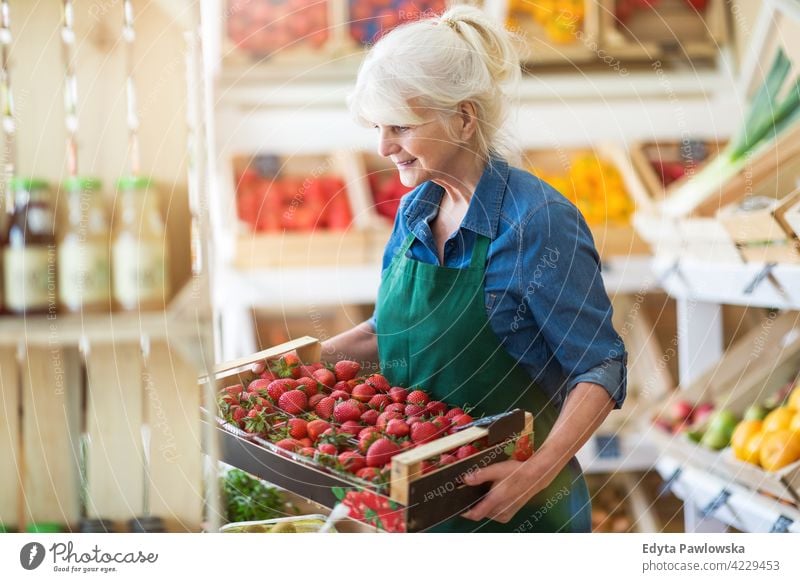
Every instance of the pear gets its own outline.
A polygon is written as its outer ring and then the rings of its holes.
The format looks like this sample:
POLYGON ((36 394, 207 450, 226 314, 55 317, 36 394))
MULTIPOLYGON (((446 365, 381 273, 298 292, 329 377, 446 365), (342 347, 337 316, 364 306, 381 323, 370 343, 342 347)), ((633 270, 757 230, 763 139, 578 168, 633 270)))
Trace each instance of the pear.
POLYGON ((746 411, 744 415, 744 420, 764 420, 768 413, 769 412, 767 408, 759 404, 752 404, 746 411))

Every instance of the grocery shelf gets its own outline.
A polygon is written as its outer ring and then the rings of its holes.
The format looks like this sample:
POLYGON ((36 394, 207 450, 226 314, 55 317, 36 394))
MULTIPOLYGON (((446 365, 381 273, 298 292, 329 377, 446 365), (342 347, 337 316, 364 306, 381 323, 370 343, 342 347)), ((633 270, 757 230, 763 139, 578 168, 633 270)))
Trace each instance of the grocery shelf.
POLYGON ((800 533, 800 510, 793 506, 765 496, 758 492, 744 488, 701 470, 685 466, 670 457, 664 456, 656 464, 656 468, 663 478, 669 481, 672 492, 684 501, 687 511, 691 514, 696 514, 696 518, 690 518, 694 523, 687 522, 687 531, 718 531, 728 526, 747 532, 768 532, 783 530, 794 533, 800 533))
POLYGON ((651 470, 660 452, 651 442, 632 431, 621 431, 614 434, 596 433, 578 452, 577 457, 585 473, 640 472, 651 470))

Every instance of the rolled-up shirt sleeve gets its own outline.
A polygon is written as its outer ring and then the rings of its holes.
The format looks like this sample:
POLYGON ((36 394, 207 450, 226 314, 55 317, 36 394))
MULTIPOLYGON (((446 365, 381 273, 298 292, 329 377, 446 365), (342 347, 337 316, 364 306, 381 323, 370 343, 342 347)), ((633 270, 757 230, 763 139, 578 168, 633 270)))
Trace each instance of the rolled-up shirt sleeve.
POLYGON ((621 408, 626 396, 627 374, 627 355, 623 341, 612 326, 612 309, 601 274, 599 257, 590 231, 579 211, 571 203, 551 201, 534 210, 521 225, 524 241, 521 249, 523 281, 522 297, 543 336, 553 358, 558 362, 565 379, 560 397, 562 402, 576 385, 584 381, 601 385, 615 401, 615 408, 621 408))

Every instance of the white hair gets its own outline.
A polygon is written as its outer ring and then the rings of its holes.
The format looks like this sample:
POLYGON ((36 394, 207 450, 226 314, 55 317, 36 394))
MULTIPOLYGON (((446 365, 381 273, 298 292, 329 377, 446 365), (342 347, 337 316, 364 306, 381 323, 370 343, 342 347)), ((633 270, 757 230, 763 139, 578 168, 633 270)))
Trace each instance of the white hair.
POLYGON ((515 157, 518 151, 502 128, 509 110, 511 98, 516 92, 521 74, 518 54, 511 34, 476 8, 459 4, 438 17, 428 18, 398 26, 377 42, 367 54, 360 68, 354 90, 348 96, 348 105, 357 122, 366 125, 414 125, 422 121, 411 105, 433 109, 443 117, 456 112, 459 103, 470 102, 476 107, 477 129, 474 139, 474 146, 478 154, 487 158, 492 155, 515 157))

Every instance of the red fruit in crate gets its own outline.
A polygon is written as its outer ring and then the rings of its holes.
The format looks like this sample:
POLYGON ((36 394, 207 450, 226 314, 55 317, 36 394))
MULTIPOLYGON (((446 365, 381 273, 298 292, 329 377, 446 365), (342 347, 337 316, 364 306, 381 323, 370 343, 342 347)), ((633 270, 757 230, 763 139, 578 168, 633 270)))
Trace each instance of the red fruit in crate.
POLYGON ((390 389, 390 385, 387 379, 383 375, 379 374, 373 374, 366 379, 365 383, 371 386, 378 392, 384 393, 388 393, 390 389))
POLYGON ((316 380, 312 378, 306 377, 302 377, 297 380, 296 388, 303 391, 309 398, 318 394, 318 386, 316 380))
POLYGON ((283 378, 300 378, 300 360, 295 354, 287 354, 270 363, 269 369, 280 377, 283 378))
POLYGON ((307 457, 313 458, 317 452, 315 448, 311 447, 303 447, 297 452, 300 454, 307 457))
POLYGON ((277 403, 282 395, 293 388, 293 382, 291 385, 287 380, 281 379, 270 382, 266 388, 268 396, 276 403, 277 403))
POLYGON ((340 431, 351 434, 356 437, 364 427, 359 421, 355 420, 349 420, 341 423, 340 431))
POLYGON ((351 395, 346 392, 339 390, 334 390, 331 394, 330 396, 336 401, 341 400, 349 400, 351 395))
POLYGON ((365 403, 370 401, 375 394, 375 389, 371 386, 367 384, 361 384, 354 387, 351 396, 361 402, 365 403))
POLYGON ((293 452, 297 452, 303 446, 297 440, 288 438, 277 441, 274 445, 282 449, 293 452))
POLYGON ((327 369, 323 368, 317 370, 313 372, 313 377, 321 384, 329 388, 333 388, 336 383, 336 379, 333 372, 327 369))
POLYGON ((392 441, 386 438, 380 438, 372 443, 369 448, 366 455, 367 465, 371 467, 382 467, 390 461, 391 457, 401 452, 400 447, 392 441))
POLYGON ((424 407, 428 403, 430 399, 428 395, 424 391, 420 390, 414 390, 408 394, 406 399, 406 403, 420 406, 424 407))
POLYGON ((457 407, 453 408, 446 412, 445 417, 447 418, 451 418, 451 419, 457 416, 464 414, 464 412, 461 408, 457 407))
POLYGON ((320 453, 328 455, 334 455, 338 454, 338 450, 336 446, 331 443, 322 443, 317 446, 317 449, 320 453))
POLYGON ((361 365, 354 361, 346 360, 342 360, 335 363, 334 368, 335 377, 339 381, 347 381, 356 378, 361 370, 361 365))
POLYGON ((248 384, 247 391, 252 393, 257 392, 261 390, 265 390, 271 381, 259 378, 252 381, 248 384))
POLYGON ((383 411, 386 412, 396 412, 402 414, 404 414, 405 409, 405 405, 397 403, 393 403, 386 406, 383 411))
POLYGON ((367 427, 360 432, 358 436, 359 442, 358 448, 361 453, 365 454, 373 442, 374 442, 381 437, 381 433, 373 427, 367 427))
POLYGON ((450 420, 442 416, 437 416, 439 417, 434 417, 431 421, 432 424, 437 427, 438 431, 438 436, 440 436, 447 432, 450 427, 450 420))
POLYGON ((310 397, 308 403, 309 409, 315 409, 318 403, 322 400, 327 397, 325 394, 317 393, 310 397))
POLYGON ((701 403, 696 406, 691 416, 691 423, 694 425, 703 425, 707 421, 714 412, 714 405, 710 403, 701 403))
POLYGON ((334 408, 333 414, 334 420, 338 423, 343 423, 349 420, 353 420, 354 421, 359 419, 362 413, 360 409, 354 401, 350 400, 346 400, 338 403, 334 408))
POLYGON ((674 423, 680 422, 689 419, 693 410, 692 404, 685 400, 680 399, 674 402, 670 411, 670 415, 674 423))
POLYGON ((261 373, 260 378, 262 379, 271 381, 279 379, 277 375, 276 375, 272 372, 268 370, 265 370, 265 371, 261 373))
POLYGON ((405 421, 409 426, 410 427, 417 423, 422 422, 424 420, 422 416, 409 416, 411 417, 406 417, 405 421))
POLYGON ((389 396, 394 403, 405 404, 408 393, 407 389, 400 387, 392 387, 389 391, 389 396))
POLYGON ((458 460, 456 456, 448 453, 445 453, 440 456, 439 461, 439 466, 443 466, 454 463, 458 460))
POLYGON ((268 428, 265 415, 263 412, 256 410, 251 410, 244 419, 243 423, 245 431, 255 434, 262 434, 266 432, 268 428))
POLYGON ((426 460, 421 463, 421 474, 427 474, 437 469, 438 468, 435 462, 426 460))
POLYGON ((456 458, 459 460, 466 458, 475 454, 479 452, 479 449, 469 443, 468 445, 464 445, 460 447, 456 450, 456 458))
POLYGON ((431 422, 418 422, 412 426, 410 431, 411 439, 417 444, 423 444, 435 440, 440 431, 440 430, 436 425, 431 422))
POLYGON ((533 450, 530 435, 526 435, 517 439, 513 450, 512 459, 519 461, 524 461, 530 458, 533 454, 533 450))
POLYGON ((385 431, 387 435, 396 437, 401 438, 408 436, 410 429, 409 425, 401 419, 393 419, 387 422, 385 431))
POLYGON ((237 424, 241 426, 245 417, 246 417, 248 413, 245 409, 237 405, 231 407, 230 413, 230 417, 233 423, 237 424))
POLYGON ((385 411, 379 414, 375 427, 382 431, 385 431, 387 427, 389 422, 394 419, 401 419, 404 417, 401 413, 390 411, 385 411))
POLYGON ((300 378, 313 378, 313 372, 317 369, 312 366, 306 365, 299 366, 300 374, 300 378))
POLYGON ((289 436, 295 439, 299 440, 308 437, 307 428, 307 422, 304 420, 296 418, 288 419, 288 432, 289 436))
POLYGON ((468 414, 461 414, 461 415, 454 417, 450 419, 453 427, 459 427, 464 426, 470 423, 474 420, 472 416, 468 414))
POLYGON ((313 444, 310 438, 306 437, 302 438, 297 441, 304 447, 312 447, 313 444))
POLYGON ((421 416, 425 415, 426 410, 424 406, 413 404, 407 404, 404 408, 404 414, 407 416, 421 416))
POLYGON ((389 397, 385 394, 377 394, 370 399, 367 405, 378 411, 382 411, 388 406, 392 403, 389 397))
POLYGON ((439 401, 429 401, 425 406, 426 414, 430 416, 436 416, 445 414, 447 409, 447 405, 443 402, 439 401))
POLYGON ((336 403, 336 400, 332 397, 324 397, 315 405, 314 411, 321 419, 327 420, 331 418, 333 414, 336 403))
POLYGON ((278 405, 281 409, 290 414, 300 414, 306 411, 308 403, 305 393, 299 390, 291 390, 281 395, 278 402, 278 405))
POLYGON ((344 392, 348 394, 351 394, 353 387, 346 381, 339 381, 333 386, 333 391, 339 391, 344 392))
POLYGON ((380 413, 374 409, 365 411, 360 418, 363 423, 367 425, 375 425, 380 413))
POLYGON ((320 435, 324 433, 324 432, 332 427, 327 421, 317 419, 309 422, 306 427, 307 431, 307 436, 314 442, 316 442, 320 435))
POLYGON ((338 456, 338 460, 345 470, 352 473, 356 473, 366 467, 366 460, 363 455, 355 451, 345 451, 338 456))
POLYGON ((361 479, 372 482, 379 478, 381 474, 379 469, 375 467, 366 467, 356 472, 356 476, 361 479))
POLYGON ((228 386, 224 388, 224 393, 233 397, 240 398, 244 390, 241 384, 234 385, 228 386))

